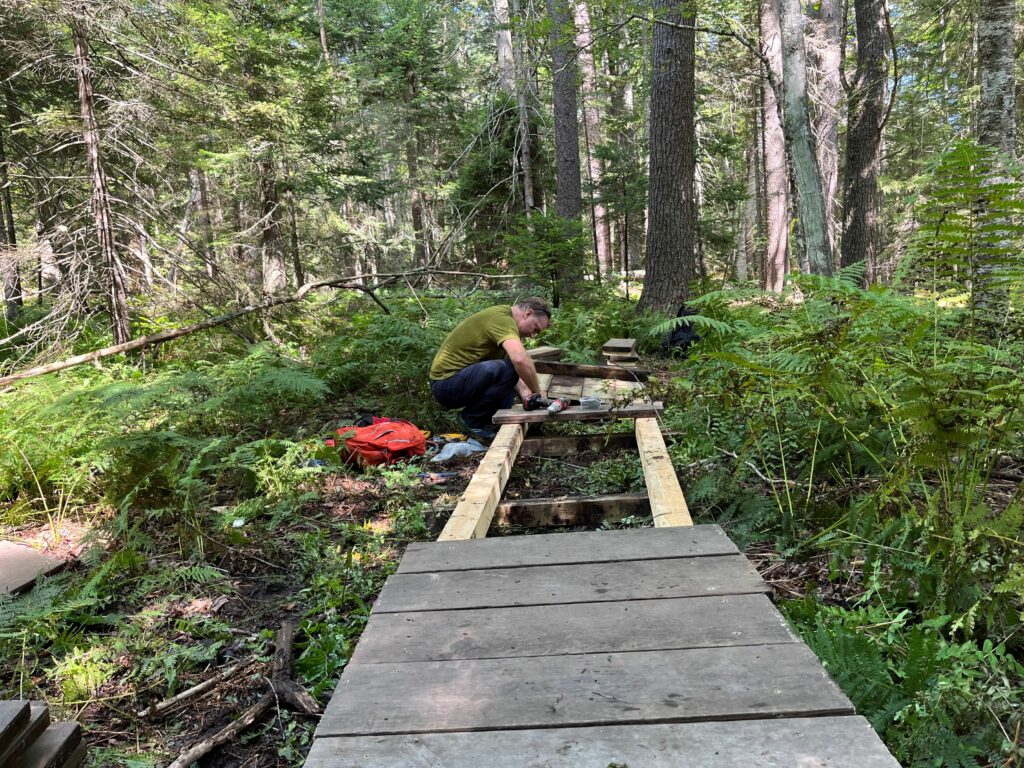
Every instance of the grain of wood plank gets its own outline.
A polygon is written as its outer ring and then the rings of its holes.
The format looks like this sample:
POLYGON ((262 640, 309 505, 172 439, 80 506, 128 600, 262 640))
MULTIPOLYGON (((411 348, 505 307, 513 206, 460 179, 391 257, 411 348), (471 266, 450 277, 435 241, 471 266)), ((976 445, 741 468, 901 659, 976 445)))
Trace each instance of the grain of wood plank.
POLYGON ((607 354, 614 354, 618 355, 627 354, 634 354, 637 341, 631 338, 612 338, 605 342, 602 347, 602 353, 607 354))
POLYGON ((22 755, 18 764, 19 768, 61 768, 68 759, 72 757, 82 740, 80 725, 75 722, 61 722, 52 724, 36 739, 31 743, 22 755))
POLYGON ((576 364, 539 360, 534 362, 538 373, 546 373, 585 377, 616 379, 627 381, 646 381, 650 375, 645 371, 638 370, 626 371, 614 366, 590 365, 576 364))
POLYGON ((42 703, 32 702, 30 706, 30 712, 28 720, 17 732, 9 735, 0 747, 0 766, 6 766, 9 760, 15 755, 23 753, 28 745, 35 741, 47 728, 50 724, 50 718, 48 706, 42 703))
POLYGON ((461 540, 485 536, 525 434, 525 429, 518 425, 506 425, 499 430, 437 541, 461 540))
POLYGON ((348 665, 317 731, 317 738, 328 736, 460 731, 649 722, 685 722, 853 714, 853 708, 805 644, 791 644, 484 660, 348 665))
POLYGON ((556 398, 578 400, 582 392, 584 381, 582 377, 559 375, 553 375, 547 389, 548 397, 552 399, 556 398))
POLYGON ((540 393, 546 393, 553 377, 552 374, 537 374, 538 378, 539 389, 540 393))
POLYGON ((564 353, 564 348, 549 346, 544 346, 528 350, 529 356, 535 360, 546 360, 555 361, 560 360, 564 353))
POLYGON ((466 733, 426 734, 374 737, 340 737, 317 739, 303 768, 502 768, 602 768, 613 765, 640 768, 828 768, 899 768, 899 764, 889 753, 868 722, 860 716, 827 717, 646 725, 628 725, 466 733))
POLYGON ((461 541, 417 542, 409 545, 398 569, 398 574, 569 564, 730 555, 739 555, 739 550, 718 525, 698 525, 690 527, 575 532, 461 541))
POLYGON ((616 601, 767 592, 768 588, 747 560, 739 555, 728 556, 594 563, 413 574, 396 574, 388 579, 374 606, 376 612, 392 612, 616 601))
POLYGON ((635 432, 653 516, 655 527, 692 526, 693 522, 689 512, 688 507, 666 447, 657 418, 638 418, 635 423, 635 432))
POLYGON ((616 408, 612 408, 607 405, 597 409, 586 409, 579 406, 573 406, 556 414, 549 414, 546 410, 532 411, 524 411, 521 406, 497 411, 492 420, 494 424, 518 424, 548 422, 572 422, 595 421, 614 419, 630 419, 654 417, 663 411, 663 405, 660 401, 652 403, 635 403, 616 408))
POLYGON ((28 724, 30 716, 30 707, 28 701, 19 700, 17 701, 0 701, 0 751, 4 750, 13 738, 28 724))
POLYGON ((625 652, 799 642, 766 595, 729 596, 449 611, 373 614, 361 636, 351 663, 410 662, 625 652))
POLYGON ((18 592, 32 585, 39 576, 52 573, 64 565, 65 561, 45 556, 26 546, 6 541, 0 541, 0 594, 18 592))
POLYGON ((530 499, 500 502, 491 525, 504 526, 520 526, 532 528, 577 525, 595 527, 605 522, 618 522, 628 516, 647 516, 651 513, 647 493, 629 493, 586 497, 530 499))

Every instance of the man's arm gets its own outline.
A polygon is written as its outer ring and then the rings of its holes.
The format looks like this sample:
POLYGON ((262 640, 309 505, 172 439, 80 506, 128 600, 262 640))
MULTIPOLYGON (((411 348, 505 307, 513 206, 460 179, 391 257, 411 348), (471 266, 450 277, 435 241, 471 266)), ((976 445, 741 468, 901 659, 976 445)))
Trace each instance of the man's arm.
POLYGON ((516 391, 524 402, 531 393, 540 393, 539 382, 533 360, 519 339, 508 339, 501 344, 519 376, 519 381, 516 386, 516 391))

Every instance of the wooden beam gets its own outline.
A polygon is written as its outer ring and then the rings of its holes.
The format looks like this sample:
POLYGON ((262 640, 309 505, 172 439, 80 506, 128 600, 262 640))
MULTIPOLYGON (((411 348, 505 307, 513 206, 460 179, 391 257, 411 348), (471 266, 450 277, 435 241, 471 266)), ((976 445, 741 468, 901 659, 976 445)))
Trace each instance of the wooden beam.
POLYGON ((636 403, 613 409, 608 405, 595 409, 588 409, 577 406, 572 406, 565 410, 555 414, 549 414, 546 410, 524 411, 521 406, 497 411, 492 420, 494 424, 520 424, 546 422, 573 422, 654 417, 663 411, 663 405, 660 401, 652 403, 636 403))
POLYGON ((438 539, 442 541, 460 540, 485 537, 495 510, 510 475, 513 464, 524 439, 526 426, 518 424, 507 424, 501 427, 438 539))
POLYGON ((493 519, 498 525, 530 527, 571 526, 575 525, 593 527, 600 525, 603 521, 617 522, 631 515, 646 516, 650 514, 650 504, 646 493, 628 493, 599 496, 566 498, 546 498, 501 502, 493 519))
POLYGON ((627 381, 648 381, 649 375, 646 371, 636 370, 626 371, 618 367, 610 366, 575 364, 541 360, 535 362, 537 373, 549 373, 559 375, 612 379, 627 381))
POLYGON ((631 355, 635 354, 636 340, 628 338, 626 339, 614 338, 606 341, 602 348, 602 352, 607 355, 631 355))
POLYGON ((548 346, 528 350, 528 353, 534 361, 543 360, 555 361, 560 360, 564 352, 563 348, 548 346))
POLYGON ((693 522, 684 496, 667 451, 666 445, 657 418, 637 418, 635 424, 635 432, 649 497, 655 527, 676 526, 692 526, 693 522))

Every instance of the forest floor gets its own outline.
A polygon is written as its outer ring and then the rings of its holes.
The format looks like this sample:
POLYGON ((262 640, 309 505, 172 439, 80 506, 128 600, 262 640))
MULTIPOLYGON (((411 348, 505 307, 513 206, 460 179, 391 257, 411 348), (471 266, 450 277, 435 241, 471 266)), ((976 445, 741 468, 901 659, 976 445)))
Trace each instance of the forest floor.
MULTIPOLYGON (((78 720, 85 729, 93 765, 151 766, 162 762, 227 725, 262 695, 270 675, 274 633, 285 620, 301 627, 296 650, 323 664, 299 664, 300 682, 312 683, 324 703, 358 637, 358 625, 349 634, 345 648, 336 649, 337 623, 327 620, 330 613, 352 610, 343 598, 334 602, 314 577, 330 569, 323 558, 359 561, 359 599, 368 607, 410 539, 432 539, 474 473, 482 454, 437 465, 424 459, 385 470, 324 472, 309 501, 276 520, 236 518, 229 539, 205 531, 206 562, 224 576, 207 584, 175 582, 134 602, 129 591, 107 607, 108 615, 126 617, 134 641, 116 643, 119 652, 104 661, 102 682, 78 699, 68 696, 69 670, 48 669, 42 658, 31 680, 9 680, 9 687, 57 702, 55 716, 78 720), (217 671, 249 660, 244 670, 206 693, 154 718, 145 711, 149 706, 216 675, 217 671), (315 540, 318 552, 312 564, 295 550, 315 540), (163 660, 148 657, 160 645, 172 653, 163 660), (439 470, 457 473, 451 477, 430 477, 439 470), (415 520, 401 519, 409 509, 416 510, 415 520)), ((584 453, 565 459, 520 458, 504 494, 507 499, 575 496, 643 490, 642 473, 633 451, 584 453)), ((297 765, 309 744, 316 719, 280 708, 200 763, 205 767, 260 768, 297 765)), ((861 593, 857 574, 837 582, 825 555, 788 563, 768 544, 753 544, 746 552, 781 597, 801 597, 811 589, 824 589, 823 599, 846 604, 861 593)), ((56 523, 0 528, 0 535, 69 560, 68 571, 89 578, 88 546, 104 546, 104 521, 65 518, 56 523)), ((145 564, 153 572, 187 571, 195 562, 178 558, 180 530, 149 531, 163 539, 152 550, 164 553, 145 564)), ((625 525, 651 525, 650 518, 627 519, 625 525)), ((515 529, 516 534, 548 532, 552 529, 515 529)))

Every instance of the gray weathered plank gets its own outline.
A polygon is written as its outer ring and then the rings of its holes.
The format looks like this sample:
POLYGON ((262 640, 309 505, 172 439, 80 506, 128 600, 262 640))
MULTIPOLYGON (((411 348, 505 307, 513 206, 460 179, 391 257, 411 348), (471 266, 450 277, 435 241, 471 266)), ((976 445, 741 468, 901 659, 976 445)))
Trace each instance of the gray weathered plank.
POLYGON ((662 402, 634 403, 615 408, 607 405, 594 409, 590 409, 579 406, 572 406, 558 413, 550 414, 545 410, 526 411, 520 406, 498 410, 492 418, 493 424, 519 424, 553 422, 573 422, 596 421, 615 419, 655 418, 664 410, 662 402))
POLYGON ((549 373, 555 375, 577 376, 587 378, 602 378, 629 381, 647 381, 649 377, 649 372, 638 370, 627 371, 614 366, 592 365, 586 365, 539 360, 535 362, 535 367, 538 373, 549 373))
POLYGON ((50 725, 26 750, 22 755, 18 764, 20 768, 60 768, 67 761, 74 756, 82 741, 80 725, 75 722, 58 722, 50 725))
POLYGON ((389 578, 374 606, 374 611, 391 612, 573 603, 759 593, 769 589, 747 560, 741 555, 594 563, 413 574, 397 574, 389 578))
POLYGON ((13 756, 22 754, 25 750, 50 724, 49 708, 46 704, 34 702, 30 704, 30 715, 28 721, 17 731, 8 735, 0 748, 0 766, 4 766, 13 756))
POLYGON ((641 651, 799 642, 765 595, 737 595, 731 596, 465 610, 373 614, 358 643, 351 663, 410 662, 641 651))
POLYGON ((595 725, 854 714, 852 706, 805 645, 787 644, 702 649, 458 661, 349 665, 317 730, 317 737, 595 725))
POLYGON ((458 541, 413 543, 409 545, 398 569, 399 574, 426 572, 547 565, 725 555, 740 552, 718 525, 699 525, 685 528, 641 529, 544 534, 529 536, 458 541))
POLYGON ((0 594, 16 592, 32 585, 39 576, 52 573, 64 565, 64 561, 43 555, 26 546, 6 541, 0 541, 0 594))
POLYGON ((865 718, 854 716, 834 717, 594 727, 366 737, 341 737, 317 739, 306 761, 305 768, 508 768, 603 768, 614 765, 636 768, 824 768, 899 768, 865 718))
POLYGON ((9 743, 29 722, 30 710, 28 701, 18 700, 20 701, 0 701, 0 751, 4 750, 9 743))

